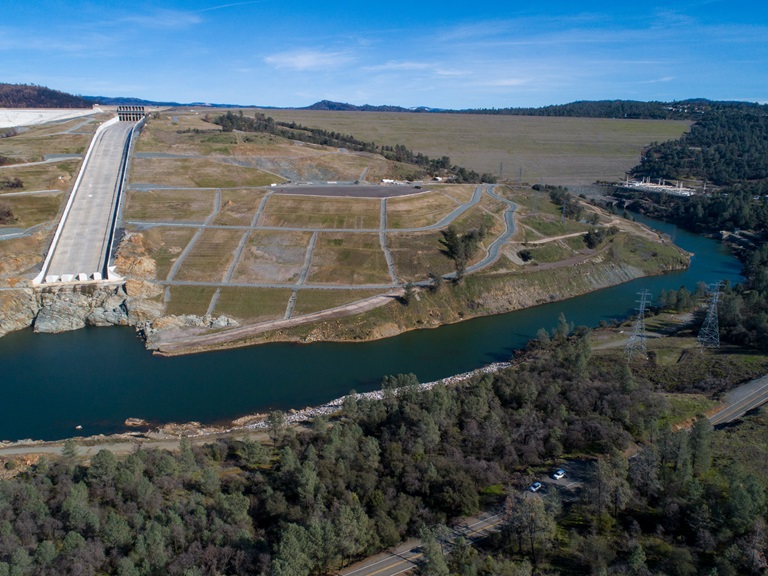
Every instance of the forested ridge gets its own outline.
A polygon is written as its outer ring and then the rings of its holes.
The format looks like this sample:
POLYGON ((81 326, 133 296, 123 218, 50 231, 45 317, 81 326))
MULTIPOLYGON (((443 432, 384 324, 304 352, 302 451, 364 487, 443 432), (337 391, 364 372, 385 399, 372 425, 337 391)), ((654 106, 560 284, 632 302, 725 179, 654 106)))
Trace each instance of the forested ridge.
POLYGON ((81 97, 63 92, 32 84, 8 84, 0 83, 0 108, 91 108, 93 103, 81 97))
POLYGON ((634 176, 648 176, 652 178, 682 179, 687 178, 703 179, 717 185, 729 185, 737 183, 760 184, 764 192, 768 175, 768 105, 724 105, 712 106, 692 126, 689 133, 683 135, 680 139, 652 145, 646 150, 639 165, 632 170, 634 176))
MULTIPOLYGON (((439 546, 427 546, 426 574, 598 574, 601 567, 617 574, 692 574, 727 562, 733 574, 753 564, 746 543, 754 547, 765 518, 765 480, 732 466, 722 473, 709 466, 711 431, 701 423, 694 437, 668 430, 669 405, 652 380, 631 371, 626 363, 591 355, 587 329, 573 330, 563 318, 553 333, 541 332, 521 365, 458 387, 416 390, 413 376, 385 377, 383 400, 348 399, 338 420, 317 419, 308 433, 285 427, 280 413, 272 413, 269 445, 234 436, 197 447, 184 440, 178 453, 141 449, 122 459, 103 449, 85 466, 78 460, 74 443, 67 442, 62 459, 43 460, 0 485, 0 575, 9 574, 261 574, 296 576, 332 572, 354 559, 393 545, 409 535, 430 535, 429 528, 478 511, 485 495, 509 493, 502 532, 479 552, 463 542, 447 559, 439 546), (531 477, 530 470, 567 454, 599 457, 576 500, 563 507, 557 494, 521 496, 531 477), (621 454, 636 442, 646 446, 631 463, 621 454), (696 531, 687 530, 694 517, 696 531)), ((733 371, 721 366, 723 387, 734 383, 733 371)), ((724 360, 707 356, 713 370, 724 360)))
POLYGON ((292 140, 296 140, 321 145, 379 154, 390 160, 414 165, 421 170, 412 174, 412 180, 419 179, 425 174, 434 175, 440 174, 450 175, 456 183, 495 183, 495 177, 490 174, 482 174, 451 164, 450 158, 446 156, 434 160, 421 153, 414 153, 403 145, 387 146, 361 140, 353 136, 317 128, 306 127, 294 122, 280 122, 257 111, 252 117, 230 111, 213 119, 212 122, 222 127, 225 132, 235 130, 247 132, 259 132, 271 134, 292 140))

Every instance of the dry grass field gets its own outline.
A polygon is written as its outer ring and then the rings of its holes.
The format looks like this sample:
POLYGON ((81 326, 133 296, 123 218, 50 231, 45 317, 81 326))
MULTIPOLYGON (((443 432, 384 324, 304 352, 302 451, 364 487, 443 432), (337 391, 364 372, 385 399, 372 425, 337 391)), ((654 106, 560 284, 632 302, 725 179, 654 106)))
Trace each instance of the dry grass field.
POLYGON ((425 227, 436 224, 460 205, 450 196, 440 193, 426 192, 418 195, 387 199, 387 228, 392 229, 425 227))
POLYGON ((19 178, 23 183, 23 188, 4 190, 0 193, 47 190, 53 190, 68 191, 77 175, 80 165, 80 160, 66 160, 61 162, 4 167, 0 168, 0 177, 12 179, 19 178))
POLYGON ((29 271, 36 273, 37 269, 43 260, 43 253, 53 235, 53 231, 48 232, 39 232, 30 236, 18 237, 6 240, 0 241, 0 278, 19 275, 29 271))
POLYGON ((205 229, 187 256, 175 277, 176 280, 187 281, 222 281, 226 274, 233 260, 235 250, 242 238, 244 231, 225 229, 205 229))
POLYGON ((293 313, 293 317, 312 313, 354 302, 380 294, 382 291, 358 290, 327 290, 306 289, 297 291, 297 297, 293 313))
POLYGON ((488 115, 387 113, 289 110, 263 110, 278 121, 295 121, 301 124, 354 135, 381 145, 402 144, 413 150, 434 157, 449 156, 453 163, 481 172, 488 172, 498 176, 503 163, 503 176, 517 179, 522 168, 522 181, 536 183, 541 179, 550 184, 567 184, 590 183, 600 179, 610 180, 623 177, 625 171, 637 164, 642 148, 651 142, 678 138, 689 126, 688 122, 670 121, 537 117, 488 115))
POLYGON ((203 286, 172 286, 170 289, 170 299, 166 304, 166 313, 176 315, 189 314, 202 315, 206 314, 209 303, 215 291, 215 288, 203 286))
POLYGON ((16 220, 7 226, 0 226, 0 230, 5 227, 26 228, 39 224, 50 221, 55 218, 65 197, 63 193, 57 192, 52 193, 17 196, 6 196, 0 195, 0 203, 10 207, 16 220))
POLYGON ((250 288, 222 287, 218 301, 215 308, 214 313, 218 315, 222 314, 235 319, 242 324, 255 323, 283 318, 291 293, 290 289, 250 288))
POLYGON ((214 208, 215 191, 210 189, 196 190, 163 190, 145 191, 129 190, 126 195, 123 213, 123 218, 127 220, 136 220, 160 222, 164 221, 179 222, 203 222, 212 212, 214 208))
POLYGON ((378 234, 368 233, 319 233, 307 279, 308 284, 337 284, 348 285, 387 284, 393 282, 389 275, 385 257, 381 247, 378 234))
POLYGON ((257 169, 233 164, 216 157, 208 159, 134 158, 131 163, 130 176, 130 183, 144 183, 159 187, 180 188, 194 187, 227 188, 245 187, 250 186, 258 187, 283 182, 282 178, 257 169))
POLYGON ((355 198, 298 196, 294 195, 274 195, 269 198, 259 221, 260 226, 276 226, 289 228, 350 229, 378 229, 380 224, 380 200, 355 198))
POLYGON ((263 190, 225 190, 221 192, 221 205, 219 213, 212 219, 212 224, 219 225, 225 225, 248 226, 250 225, 266 192, 263 190))
POLYGON ((440 252, 440 232, 432 232, 402 235, 398 234, 389 234, 387 240, 394 262, 400 281, 410 281, 423 280, 431 272, 439 274, 445 274, 455 270, 452 261, 440 252))
POLYGON ((94 117, 97 121, 92 118, 73 119, 68 121, 28 127, 13 137, 0 139, 0 155, 16 158, 21 162, 32 162, 42 160, 44 155, 53 154, 84 154, 92 136, 101 121, 108 119, 108 115, 94 117))
POLYGON ((157 227, 143 231, 144 242, 149 257, 153 259, 157 265, 157 278, 161 280, 166 279, 171 267, 192 238, 196 232, 196 228, 181 228, 157 227))
POLYGON ((311 236, 311 232, 273 231, 267 231, 258 230, 252 232, 245 246, 238 264, 233 275, 234 282, 288 283, 297 281, 305 260, 307 249, 311 236))

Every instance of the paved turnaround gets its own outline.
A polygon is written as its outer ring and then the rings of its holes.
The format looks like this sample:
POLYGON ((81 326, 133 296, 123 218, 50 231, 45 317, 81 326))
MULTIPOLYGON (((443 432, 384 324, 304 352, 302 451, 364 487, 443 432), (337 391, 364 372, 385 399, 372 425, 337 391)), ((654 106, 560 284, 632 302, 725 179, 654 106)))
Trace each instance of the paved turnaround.
POLYGON ((42 275, 45 282, 70 281, 106 278, 110 246, 131 134, 137 122, 115 122, 96 134, 72 194, 72 198, 64 215, 51 249, 52 253, 42 275))

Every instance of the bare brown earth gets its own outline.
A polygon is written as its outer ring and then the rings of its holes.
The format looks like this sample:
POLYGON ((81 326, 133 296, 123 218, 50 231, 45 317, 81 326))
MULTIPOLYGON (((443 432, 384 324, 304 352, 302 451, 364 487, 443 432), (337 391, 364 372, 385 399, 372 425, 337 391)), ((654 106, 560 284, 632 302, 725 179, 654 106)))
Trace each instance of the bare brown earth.
MULTIPOLYGON (((382 178, 397 179, 415 168, 374 155, 289 141, 263 134, 225 133, 189 109, 153 114, 138 140, 123 213, 127 233, 119 248, 116 269, 124 278, 153 282, 157 288, 147 292, 147 303, 138 307, 150 345, 168 353, 241 345, 276 339, 310 341, 319 339, 350 340, 380 338, 423 326, 435 326, 483 314, 492 314, 569 296, 684 265, 683 256, 667 251, 645 263, 631 254, 657 252, 649 244, 622 251, 622 242, 659 243, 651 233, 600 214, 600 224, 622 227, 622 240, 609 250, 587 251, 578 239, 589 227, 572 221, 560 224, 558 209, 543 196, 535 198, 525 186, 499 192, 518 204, 517 232, 503 249, 497 262, 438 297, 422 289, 417 295, 417 303, 406 308, 392 302, 405 281, 425 281, 428 272, 449 273, 453 264, 440 253, 440 229, 407 231, 432 226, 462 205, 473 202, 453 220, 460 231, 488 224, 490 233, 469 265, 482 259, 491 243, 505 230, 504 214, 509 205, 486 194, 472 200, 476 187, 426 183, 398 186, 372 185, 382 178), (539 260, 524 265, 516 254, 529 241, 539 260), (572 281, 563 271, 574 266, 583 271, 584 280, 572 281), (334 182, 359 180, 368 185, 356 187, 334 182), (283 182, 311 181, 316 184, 287 187, 283 182)), ((542 142, 563 161, 553 165, 565 179, 573 168, 569 154, 587 169, 599 174, 606 161, 621 166, 612 150, 641 146, 652 132, 654 140, 683 128, 674 123, 536 122, 492 118, 532 154, 545 154, 542 142), (555 140, 558 133, 571 144, 562 148, 555 140), (595 141, 585 148, 584 138, 595 141)), ((36 190, 13 201, 25 226, 40 226, 21 237, 0 241, 0 281, 7 286, 30 278, 36 271, 66 194, 43 195, 36 190)), ((450 148, 462 143, 480 159, 500 142, 485 118, 436 115, 429 120, 432 140, 450 148)), ((359 134, 358 128, 384 132, 380 117, 361 115, 343 132, 359 134)), ((386 116, 396 127, 409 120, 418 128, 424 120, 420 115, 386 116)), ((36 152, 27 136, 18 151, 31 160, 36 152)), ((65 136, 55 133, 57 149, 67 150, 65 136)), ((65 190, 67 180, 56 178, 55 190, 65 190)), ((52 135, 39 127, 40 143, 52 135)), ((15 137, 3 141, 12 153, 15 137)), ((86 144, 78 134, 77 147, 86 144)))

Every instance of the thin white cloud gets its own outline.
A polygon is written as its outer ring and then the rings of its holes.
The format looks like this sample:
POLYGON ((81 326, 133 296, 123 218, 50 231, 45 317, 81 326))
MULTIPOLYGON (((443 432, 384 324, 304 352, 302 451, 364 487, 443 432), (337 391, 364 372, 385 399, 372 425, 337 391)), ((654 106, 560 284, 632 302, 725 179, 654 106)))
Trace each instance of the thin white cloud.
POLYGON ((501 79, 495 80, 480 83, 478 84, 482 86, 493 87, 508 87, 519 86, 527 84, 531 82, 531 78, 505 78, 501 79))
POLYGON ((660 78, 642 81, 639 81, 636 83, 641 84, 650 84, 670 82, 675 80, 676 78, 673 76, 665 76, 667 77, 662 77, 660 78))
POLYGON ((433 68, 432 64, 425 62, 401 61, 389 61, 384 64, 364 67, 364 70, 375 71, 394 71, 421 70, 433 68))
POLYGON ((182 29, 202 23, 202 18, 194 13, 183 11, 164 9, 159 9, 151 12, 127 16, 120 19, 120 22, 139 26, 143 28, 164 29, 182 29))
POLYGON ((465 70, 455 69, 439 68, 435 68, 435 74, 439 76, 448 77, 454 77, 467 76, 471 73, 465 70))
POLYGON ((240 2, 224 4, 202 9, 201 9, 196 12, 205 12, 218 10, 233 7, 240 7, 238 6, 257 4, 263 3, 270 0, 252 0, 248 1, 240 2))
POLYGON ((311 71, 328 70, 338 68, 354 61, 354 59, 349 53, 341 51, 333 52, 327 52, 315 50, 301 50, 295 51, 278 53, 267 56, 264 59, 265 63, 279 70, 311 71))

